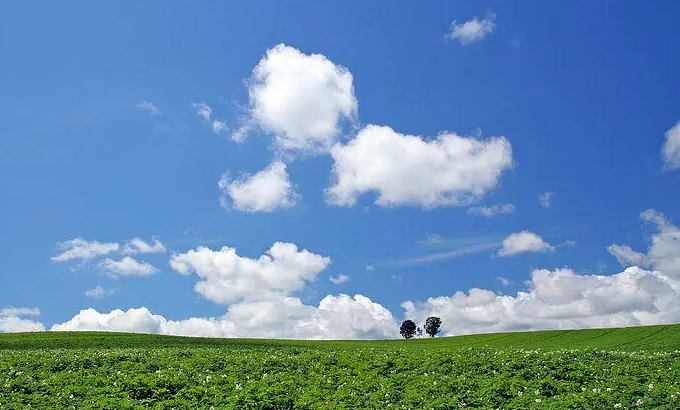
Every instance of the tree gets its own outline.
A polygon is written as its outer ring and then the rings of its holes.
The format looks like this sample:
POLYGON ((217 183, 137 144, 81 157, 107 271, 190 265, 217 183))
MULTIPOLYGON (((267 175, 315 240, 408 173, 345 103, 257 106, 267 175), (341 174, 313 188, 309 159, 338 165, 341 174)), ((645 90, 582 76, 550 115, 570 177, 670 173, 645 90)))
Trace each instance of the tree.
POLYGON ((426 319, 425 328, 425 332, 431 337, 435 337, 440 331, 440 327, 442 322, 440 318, 432 316, 433 317, 429 317, 426 319))
POLYGON ((417 327, 417 337, 420 337, 418 338, 422 337, 423 333, 422 329, 419 327, 417 327))
POLYGON ((417 328, 416 324, 411 320, 408 320, 408 319, 403 321, 400 328, 400 333, 405 339, 409 339, 413 338, 416 332, 416 328, 417 328))

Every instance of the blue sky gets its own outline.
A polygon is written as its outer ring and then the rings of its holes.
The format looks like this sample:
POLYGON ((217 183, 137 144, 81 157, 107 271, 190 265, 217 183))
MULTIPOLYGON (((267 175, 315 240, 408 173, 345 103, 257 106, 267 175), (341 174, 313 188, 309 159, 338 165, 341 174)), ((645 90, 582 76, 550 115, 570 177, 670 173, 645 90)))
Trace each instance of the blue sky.
MULTIPOLYGON (((677 308, 666 308, 668 300, 679 302, 675 279, 680 277, 680 241, 673 221, 679 221, 680 143, 680 100, 678 3, 670 2, 451 2, 410 3, 282 2, 217 4, 212 2, 119 2, 107 4, 84 2, 0 2, 0 261, 0 308, 38 308, 40 313, 5 310, 4 320, 48 328, 65 322, 73 329, 120 329, 105 315, 117 308, 137 318, 152 314, 159 326, 125 330, 194 334, 180 321, 189 317, 225 319, 225 310, 256 316, 275 305, 284 318, 271 325, 271 337, 390 337, 393 322, 435 314, 443 317, 445 330, 455 333, 533 328, 642 324, 680 321, 677 308), (604 291, 621 292, 614 277, 630 265, 639 267, 625 282, 657 280, 672 285, 644 289, 645 299, 624 307, 604 307, 581 285, 566 305, 585 304, 589 313, 517 321, 522 309, 496 315, 505 294, 517 303, 526 291, 547 305, 556 301, 541 297, 538 269, 554 279, 572 275, 579 284, 598 279, 604 291), (225 245, 244 258, 257 259, 278 241, 309 251, 317 259, 247 268, 220 265, 220 254, 187 255, 202 246, 216 253, 225 245), (95 256, 55 260, 74 238, 118 245, 117 250, 95 256), (358 320, 344 325, 354 330, 330 330, 325 311, 352 316, 356 307, 358 320), (163 244, 156 252, 123 251, 132 237, 163 244), (489 313, 477 312, 470 288, 484 289, 489 313), (477 154, 446 150, 444 142, 479 144, 477 154), (248 179, 272 164, 279 167, 259 185, 248 179), (490 216, 475 214, 474 208, 506 205, 505 212, 490 216), (292 143, 313 141, 321 147, 290 148, 292 143), (641 254, 613 250, 612 244, 625 244, 641 254), (341 200, 328 197, 332 186, 341 186, 341 200), (553 192, 549 206, 541 206, 538 196, 553 192), (350 279, 336 285, 327 279, 340 274, 350 279), (276 328, 280 323, 294 323, 300 331, 276 328), (104 293, 90 298, 85 292, 99 287, 104 293), (246 131, 245 141, 234 141, 238 131, 246 131), (299 323, 324 322, 311 330, 299 323), (298 309, 288 316, 280 304, 298 309), (285 284, 269 275, 290 276, 285 284), (264 78, 252 74, 259 62, 264 78), (309 131, 321 123, 331 129, 309 131)), ((195 333, 229 336, 242 334, 224 327, 195 333)))

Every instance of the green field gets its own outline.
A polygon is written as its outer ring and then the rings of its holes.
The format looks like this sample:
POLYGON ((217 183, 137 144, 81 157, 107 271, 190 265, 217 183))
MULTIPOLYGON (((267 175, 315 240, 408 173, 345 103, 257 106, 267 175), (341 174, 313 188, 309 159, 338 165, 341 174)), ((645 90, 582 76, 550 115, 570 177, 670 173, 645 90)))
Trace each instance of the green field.
POLYGON ((107 333, 41 333, 0 335, 0 409, 135 409, 139 408, 178 409, 491 409, 680 409, 680 325, 615 329, 510 333, 401 341, 291 341, 244 339, 213 339, 107 333))

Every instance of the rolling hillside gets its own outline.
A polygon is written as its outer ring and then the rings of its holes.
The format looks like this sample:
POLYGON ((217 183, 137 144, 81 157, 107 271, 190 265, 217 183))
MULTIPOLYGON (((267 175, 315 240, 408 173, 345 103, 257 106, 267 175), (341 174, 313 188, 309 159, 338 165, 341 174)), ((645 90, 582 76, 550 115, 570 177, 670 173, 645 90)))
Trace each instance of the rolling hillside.
POLYGON ((0 349, 96 348, 124 347, 129 348, 174 347, 256 347, 260 346, 275 347, 344 348, 463 348, 477 347, 552 350, 578 348, 596 348, 600 349, 666 351, 680 350, 680 324, 653 326, 602 329, 541 331, 503 333, 405 340, 357 341, 309 341, 287 340, 198 338, 140 334, 93 332, 54 332, 11 334, 0 334, 0 349))

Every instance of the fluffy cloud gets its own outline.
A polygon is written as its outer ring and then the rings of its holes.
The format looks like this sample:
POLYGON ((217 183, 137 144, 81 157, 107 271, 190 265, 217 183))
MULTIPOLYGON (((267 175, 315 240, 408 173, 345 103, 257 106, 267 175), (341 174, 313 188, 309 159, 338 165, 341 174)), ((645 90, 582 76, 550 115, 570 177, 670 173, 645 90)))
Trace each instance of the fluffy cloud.
POLYGON ((349 276, 342 274, 338 275, 332 276, 329 277, 329 281, 333 283, 334 284, 340 284, 348 281, 349 280, 349 276))
POLYGON ((230 306, 224 316, 217 318, 203 318, 195 317, 183 320, 168 320, 162 316, 153 314, 147 308, 131 309, 127 311, 115 310, 108 313, 100 313, 93 309, 83 310, 67 322, 53 326, 51 330, 58 331, 91 330, 102 331, 116 331, 214 337, 244 337, 310 339, 377 339, 395 337, 397 327, 395 319, 389 311, 382 306, 361 295, 350 296, 346 295, 328 295, 320 301, 318 306, 305 305, 298 298, 284 297, 262 301, 237 303, 230 306))
POLYGON ((188 275, 194 273, 201 279, 194 286, 195 291, 216 303, 227 304, 241 300, 254 301, 276 298, 287 295, 291 292, 302 289, 306 283, 311 281, 331 263, 331 259, 305 250, 299 250, 296 244, 277 242, 257 260, 238 255, 235 248, 224 247, 217 251, 204 247, 200 247, 181 254, 174 255, 170 262, 171 268, 181 274, 188 275))
POLYGON ((203 122, 209 125, 214 133, 219 134, 227 130, 228 128, 224 120, 216 119, 213 116, 213 112, 211 107, 204 103, 192 103, 191 105, 203 122))
POLYGON ((481 40, 487 35, 493 32, 495 28, 495 16, 491 14, 481 20, 476 17, 468 21, 461 23, 457 21, 453 21, 450 26, 449 32, 445 36, 447 39, 459 41, 460 44, 464 45, 468 45, 481 40))
POLYGON ((369 125, 361 130, 356 137, 346 145, 336 144, 330 151, 334 161, 333 172, 335 184, 327 190, 327 200, 335 205, 352 206, 360 195, 374 190, 378 195, 376 204, 383 206, 410 205, 428 207, 445 206, 466 204, 481 197, 488 191, 497 187, 502 173, 511 167, 513 162, 511 145, 503 136, 481 140, 469 137, 462 137, 452 133, 444 133, 429 141, 417 136, 401 134, 386 126, 369 125))
POLYGON ((129 254, 144 253, 160 253, 165 252, 165 248, 158 238, 153 238, 153 244, 146 243, 143 239, 137 237, 128 241, 123 248, 123 253, 129 254))
POLYGON ((514 233, 510 235, 503 240, 501 249, 497 252, 499 256, 511 256, 526 252, 540 252, 553 251, 554 247, 544 241, 542 237, 534 233, 525 230, 518 233, 514 233))
POLYGON ((279 208, 291 208, 296 204, 299 196, 295 191, 294 187, 290 180, 284 163, 278 160, 273 162, 265 169, 253 175, 246 175, 240 179, 232 181, 225 174, 218 184, 221 191, 221 205, 226 208, 232 207, 238 210, 248 212, 271 212, 279 208))
POLYGON ((545 270, 534 270, 526 292, 519 292, 514 296, 498 294, 488 290, 473 288, 468 293, 458 292, 453 295, 431 298, 424 302, 406 302, 402 304, 408 317, 420 322, 432 314, 442 318, 447 335, 543 329, 561 329, 645 325, 680 322, 680 286, 670 278, 657 272, 647 271, 633 266, 622 272, 609 276, 578 274, 569 269, 545 270))
POLYGON ((36 308, 12 307, 0 309, 0 332, 3 333, 28 332, 45 331, 45 328, 43 324, 36 320, 23 318, 25 316, 40 316, 40 310, 36 308))
POLYGON ((555 194, 554 192, 545 192, 538 195, 538 199, 540 204, 543 208, 550 208, 552 204, 552 200, 555 194))
POLYGON ((680 168, 680 120, 676 125, 669 129, 665 134, 665 140, 662 151, 665 167, 670 170, 680 168))
POLYGON ((108 271, 112 277, 125 276, 148 276, 154 274, 159 270, 148 262, 141 262, 129 256, 126 256, 119 260, 115 260, 108 258, 104 260, 100 263, 100 267, 108 271))
POLYGON ((515 205, 511 204, 498 204, 500 205, 486 206, 480 206, 472 207, 468 209, 468 213, 473 215, 477 215, 486 217, 490 217, 498 215, 512 214, 515 210, 515 205))
MULTIPOLYGON (((291 151, 323 152, 331 147, 340 133, 340 125, 343 120, 353 121, 356 116, 358 103, 354 93, 352 74, 345 68, 334 63, 321 54, 307 55, 292 47, 280 44, 269 50, 255 67, 248 82, 248 91, 250 102, 249 116, 250 122, 275 135, 275 144, 280 150, 291 151)), ((243 139, 243 133, 239 132, 234 139, 243 139)))
POLYGON ((148 112, 151 116, 161 115, 161 112, 158 107, 153 104, 152 102, 148 101, 143 101, 143 102, 137 105, 136 107, 141 110, 148 112))
POLYGON ((58 255, 51 257, 51 260, 57 262, 63 262, 75 259, 80 259, 86 261, 96 257, 108 254, 119 250, 121 246, 117 243, 104 243, 96 241, 88 241, 82 238, 75 238, 58 244, 59 249, 63 251, 58 255))
POLYGON ((614 244, 608 247, 609 252, 616 257, 619 262, 624 266, 638 266, 651 268, 676 279, 680 279, 680 229, 675 225, 666 219, 664 214, 653 209, 649 209, 641 213, 640 217, 641 219, 654 225, 658 231, 650 237, 650 245, 646 254, 635 251, 630 247, 626 245, 620 245, 614 244))
POLYGON ((100 313, 94 309, 85 309, 81 311, 67 322, 52 326, 51 331, 112 331, 142 333, 161 333, 161 324, 166 320, 161 316, 151 314, 145 307, 135 309, 131 309, 124 311, 117 309, 107 313, 100 313))

